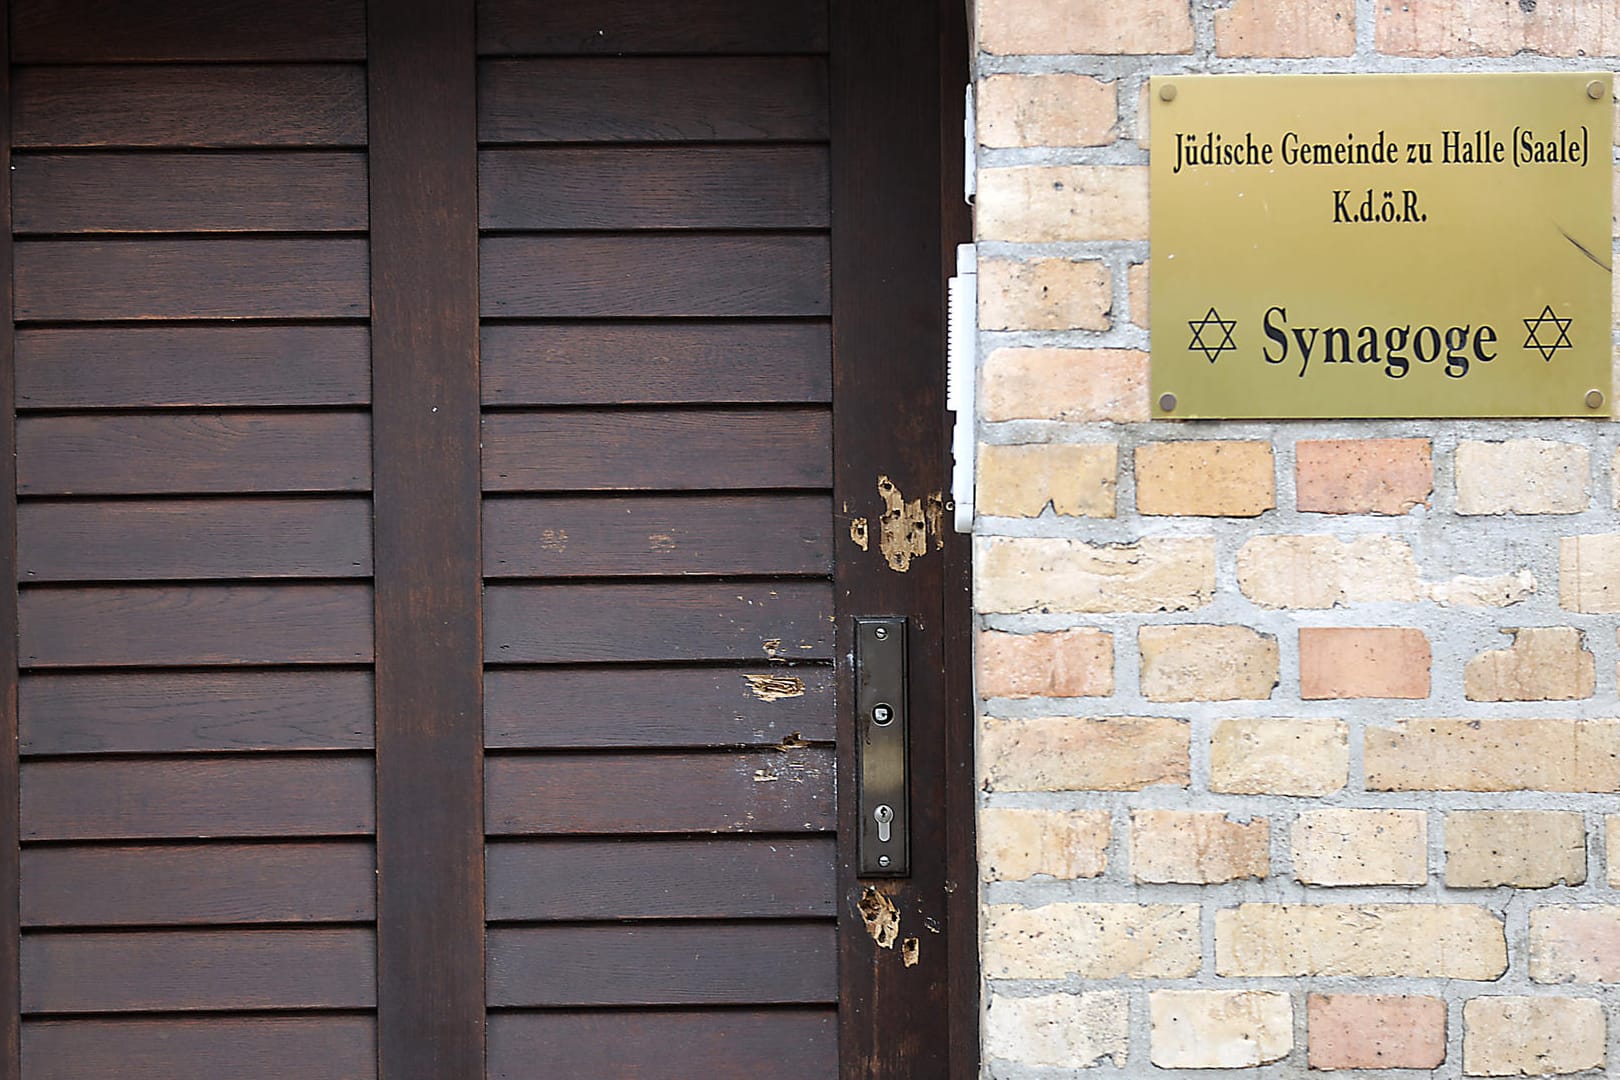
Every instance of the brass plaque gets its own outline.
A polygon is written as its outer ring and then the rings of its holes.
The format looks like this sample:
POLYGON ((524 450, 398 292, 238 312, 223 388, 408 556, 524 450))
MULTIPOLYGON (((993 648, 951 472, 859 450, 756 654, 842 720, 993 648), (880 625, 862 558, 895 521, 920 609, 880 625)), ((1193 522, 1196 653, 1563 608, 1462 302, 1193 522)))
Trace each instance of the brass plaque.
POLYGON ((1154 417, 1223 418, 1602 416, 1610 415, 1613 77, 1607 73, 1495 74, 1175 76, 1151 80, 1151 380, 1154 417))

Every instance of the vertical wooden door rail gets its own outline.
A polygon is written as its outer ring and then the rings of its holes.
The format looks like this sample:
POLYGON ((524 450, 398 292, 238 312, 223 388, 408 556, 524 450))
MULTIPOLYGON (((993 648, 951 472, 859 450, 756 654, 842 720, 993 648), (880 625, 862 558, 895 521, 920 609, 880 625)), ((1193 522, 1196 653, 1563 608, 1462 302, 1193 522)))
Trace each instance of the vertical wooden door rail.
POLYGON ((368 10, 376 681, 379 1071, 384 1080, 443 1080, 484 1074, 483 817, 476 121, 474 14, 472 0, 371 0, 368 10))
POLYGON ((0 418, 0 541, 0 666, 0 743, 5 747, 0 759, 0 1076, 20 1076, 20 939, 19 888, 20 869, 18 718, 18 624, 16 532, 17 508, 15 465, 15 382, 12 260, 10 79, 9 4, 0 0, 0 103, 6 103, 0 109, 0 329, 0 401, 5 402, 0 418))

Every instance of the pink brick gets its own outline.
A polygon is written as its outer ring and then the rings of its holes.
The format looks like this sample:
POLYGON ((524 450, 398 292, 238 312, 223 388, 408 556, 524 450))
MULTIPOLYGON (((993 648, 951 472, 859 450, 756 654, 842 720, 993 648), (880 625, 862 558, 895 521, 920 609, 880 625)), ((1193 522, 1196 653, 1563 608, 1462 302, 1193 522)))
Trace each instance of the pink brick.
POLYGON ((1309 1066, 1313 1069, 1433 1069, 1442 1065, 1445 1055, 1446 1005, 1441 998, 1391 995, 1310 994, 1307 1003, 1309 1066))
POLYGON ((1299 635, 1300 694, 1303 699, 1376 698, 1421 699, 1429 696, 1431 652, 1428 640, 1421 630, 1406 628, 1300 628, 1299 635))
POLYGON ((1432 449, 1427 439, 1305 440, 1296 444, 1296 477, 1297 507, 1300 511, 1333 514, 1363 514, 1402 515, 1419 505, 1427 504, 1433 489, 1432 449))

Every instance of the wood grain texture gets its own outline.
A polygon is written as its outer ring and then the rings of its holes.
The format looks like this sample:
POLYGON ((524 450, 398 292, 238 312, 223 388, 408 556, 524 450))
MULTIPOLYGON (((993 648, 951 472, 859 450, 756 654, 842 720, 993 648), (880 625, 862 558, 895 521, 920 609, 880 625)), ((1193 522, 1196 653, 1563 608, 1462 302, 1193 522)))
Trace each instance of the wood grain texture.
POLYGON ((61 755, 91 753, 151 754, 275 750, 286 751, 368 749, 373 745, 373 689, 371 673, 360 670, 295 670, 34 674, 23 677, 20 688, 21 752, 26 755, 61 755))
POLYGON ((371 507, 365 499, 310 499, 168 500, 157 502, 110 501, 23 504, 19 518, 19 577, 25 582, 277 578, 368 578, 371 571, 371 507))
POLYGON ((568 142, 648 142, 819 141, 827 139, 827 67, 823 59, 806 57, 699 58, 599 58, 491 60, 479 64, 478 137, 484 143, 568 142))
POLYGON ((14 161, 14 223, 18 234, 273 232, 361 231, 366 228, 367 181, 365 155, 351 152, 307 153, 172 154, 168 153, 22 154, 14 161))
POLYGON ((698 925, 624 926, 573 926, 491 929, 488 944, 489 1004, 494 1007, 814 1003, 836 1000, 834 924, 830 923, 771 923, 698 925))
POLYGON ((824 488, 831 480, 830 414, 823 407, 757 409, 737 408, 702 410, 614 410, 488 414, 484 422, 483 483, 486 491, 508 492, 824 488))
POLYGON ((484 570, 488 578, 614 576, 831 574, 833 513, 829 497, 814 495, 777 495, 769 496, 612 497, 604 498, 503 498, 484 501, 484 570))
POLYGON ((19 330, 17 334, 17 407, 58 409, 155 407, 365 405, 370 399, 369 334, 366 327, 353 325, 245 325, 58 327, 19 330))
POLYGON ((834 731, 831 669, 825 666, 761 664, 742 668, 599 667, 489 669, 485 676, 486 742, 491 747, 518 749, 705 747, 784 744, 799 741, 832 741, 834 731))
MULTIPOLYGON (((19 761, 13 750, 17 737, 18 646, 14 629, 17 623, 17 591, 9 585, 15 578, 16 527, 15 464, 15 412, 0 409, 0 583, 0 670, 0 791, 0 882, 15 883, 19 872, 19 761)), ((10 106, 0 103, 0 402, 11 400, 16 391, 11 168, 13 132, 10 106)), ((20 934, 16 890, 9 884, 0 888, 0 972, 8 973, 0 981, 0 1076, 20 1075, 20 1006, 18 981, 9 974, 18 971, 20 934)), ((0 3, 0 57, 10 56, 11 46, 8 4, 0 3)), ((0 102, 11 102, 11 64, 0 64, 0 102)))
POLYGON ((483 0, 478 9, 478 45, 480 54, 708 54, 736 54, 806 53, 826 51, 827 13, 824 0, 783 0, 765 5, 753 0, 691 0, 676 7, 635 0, 596 0, 588 6, 561 5, 540 0, 483 0))
POLYGON ((375 915, 375 855, 370 842, 311 843, 31 847, 23 853, 21 886, 22 924, 29 927, 93 927, 370 921, 375 915))
POLYGON ((492 843, 486 854, 490 921, 661 919, 809 918, 835 916, 834 845, 830 837, 772 839, 664 840, 553 840, 492 843))
POLYGON ((372 589, 361 584, 279 585, 236 585, 96 587, 45 587, 23 592, 19 620, 23 666, 33 668, 71 666, 203 666, 240 664, 361 663, 372 660, 372 589))
POLYGON ((206 60, 215 61, 274 60, 364 60, 364 0, 279 0, 274 6, 242 0, 146 0, 138 6, 116 0, 11 0, 14 64, 46 64, 206 60))
POLYGON ((485 660, 488 664, 727 660, 830 660, 833 636, 831 588, 823 582, 751 583, 499 585, 486 590, 485 660))
POLYGON ((491 149, 480 153, 480 227, 493 230, 774 229, 824 229, 828 223, 828 154, 825 146, 576 148, 566 147, 491 149))
POLYGON ((370 419, 364 412, 234 412, 200 413, 26 416, 18 420, 18 492, 27 495, 94 495, 286 492, 362 492, 370 489, 370 419))
POLYGON ((368 1016, 314 1016, 302 1017, 37 1020, 23 1025, 23 1075, 30 1080, 216 1080, 227 1076, 235 1080, 376 1080, 375 1021, 368 1016))
POLYGON ((816 747, 763 752, 530 755, 490 757, 486 767, 487 831, 492 835, 646 833, 819 832, 833 829, 835 789, 832 752, 816 747))
POLYGON ((367 835, 373 831, 374 807, 371 758, 358 756, 309 756, 285 758, 61 761, 27 762, 22 769, 22 835, 29 840, 69 840, 328 836, 367 835))
POLYGON ((33 240, 16 245, 16 318, 45 321, 269 318, 363 318, 368 314, 366 241, 356 238, 329 238, 33 240))
POLYGON ((33 933, 23 940, 21 981, 24 1013, 57 1013, 279 1009, 353 1009, 370 1007, 375 1001, 375 934, 369 929, 258 929, 234 931, 173 931, 134 933, 33 933))
POLYGON ((365 71, 361 65, 236 65, 63 67, 19 67, 13 85, 14 138, 17 148, 137 147, 141 148, 364 147, 367 133, 365 71))
POLYGON ((633 1077, 637 1080, 687 1080, 694 1075, 709 1080, 826 1080, 837 1075, 836 1020, 832 1009, 782 1008, 743 1010, 678 1009, 622 1011, 609 1010, 502 1012, 491 1014, 489 1030, 489 1080, 528 1080, 536 1060, 545 1060, 555 1076, 633 1077))
POLYGON ((626 236, 491 235, 480 242, 481 313, 488 318, 540 318, 751 316, 768 317, 827 315, 830 301, 826 237, 815 235, 684 235, 658 233, 626 236))
POLYGON ((727 322, 723 323, 634 323, 596 322, 576 324, 487 323, 482 330, 483 395, 486 406, 528 405, 825 402, 831 399, 830 336, 825 323, 727 322))

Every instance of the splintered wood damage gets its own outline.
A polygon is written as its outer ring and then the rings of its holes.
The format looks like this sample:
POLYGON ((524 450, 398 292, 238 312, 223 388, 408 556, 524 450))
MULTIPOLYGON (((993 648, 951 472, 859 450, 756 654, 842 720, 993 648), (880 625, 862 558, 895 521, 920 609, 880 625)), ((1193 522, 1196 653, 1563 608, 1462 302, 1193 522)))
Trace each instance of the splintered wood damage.
POLYGON ((878 891, 875 886, 867 885, 864 890, 857 909, 871 938, 881 948, 892 949, 898 936, 900 919, 898 910, 889 898, 878 891))
POLYGON ((861 550, 865 551, 869 549, 869 529, 868 520, 863 517, 851 519, 850 528, 851 539, 861 550))
POLYGON ((904 939, 901 946, 901 954, 904 966, 908 968, 913 967, 917 964, 920 957, 920 939, 913 936, 904 939))
POLYGON ((765 674, 745 674, 741 677, 746 681, 752 694, 761 701, 774 702, 789 698, 802 697, 805 692, 805 684, 800 677, 765 674))
POLYGON ((889 567, 894 571, 903 573, 909 570, 912 559, 927 554, 931 535, 938 550, 943 548, 942 524, 944 503, 942 493, 931 493, 924 499, 906 501, 902 492, 886 474, 877 478, 877 489, 886 509, 879 520, 879 547, 889 567))
POLYGON ((772 659, 781 659, 782 639, 778 638, 766 639, 762 642, 762 647, 765 654, 772 659))

